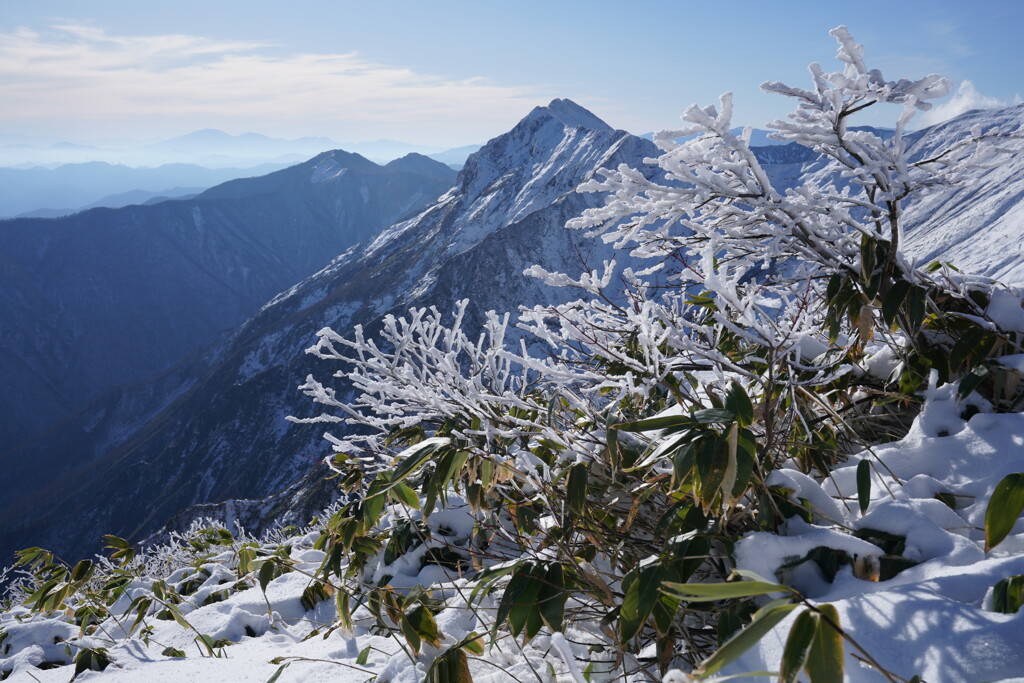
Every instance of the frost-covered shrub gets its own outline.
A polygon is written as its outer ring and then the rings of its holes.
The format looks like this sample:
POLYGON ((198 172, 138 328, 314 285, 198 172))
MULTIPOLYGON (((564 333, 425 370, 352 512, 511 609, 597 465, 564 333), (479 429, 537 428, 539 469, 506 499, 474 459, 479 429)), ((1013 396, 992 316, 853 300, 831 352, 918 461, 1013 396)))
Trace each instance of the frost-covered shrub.
MULTIPOLYGON (((1021 397, 1013 372, 992 358, 1021 351, 1020 293, 938 263, 924 269, 901 253, 903 203, 916 193, 959 183, 998 154, 981 129, 948 149, 917 157, 908 152, 905 129, 913 114, 951 89, 943 77, 889 81, 863 62, 863 51, 842 27, 834 29, 842 71, 827 73, 813 64, 810 90, 766 82, 764 89, 799 101, 789 120, 770 124, 776 138, 809 147, 819 155, 816 171, 794 189, 778 191, 747 144, 749 133, 731 133, 732 96, 722 96, 721 107, 690 108, 683 117, 690 126, 658 134, 657 176, 622 166, 579 188, 607 194, 607 202, 568 224, 652 262, 647 271, 616 274, 615 263, 577 279, 533 267, 526 274, 585 293, 576 303, 520 311, 519 332, 546 343, 549 353, 539 358, 505 344, 510 318, 491 313, 484 331, 463 330, 461 302, 449 322, 435 308, 387 318, 380 341, 323 330, 311 352, 333 363, 359 394, 353 404, 339 400, 330 386, 310 377, 301 389, 331 410, 313 421, 344 423, 359 436, 329 437, 337 450, 330 462, 356 497, 329 520, 321 543, 328 556, 321 575, 350 600, 378 606, 379 629, 402 635, 416 651, 439 606, 406 585, 414 574, 427 583, 471 577, 471 603, 494 600, 492 638, 529 638, 570 629, 587 642, 615 653, 621 671, 642 676, 680 666, 709 676, 792 610, 802 609, 794 627, 790 677, 805 666, 814 681, 835 673, 845 634, 832 607, 812 604, 791 588, 755 579, 737 585, 732 545, 750 531, 775 531, 794 516, 821 523, 835 500, 813 501, 798 482, 824 476, 858 446, 902 436, 928 382, 959 382, 960 398, 1015 410, 1021 397), (886 104, 900 108, 891 138, 850 127, 857 112, 886 104), (455 506, 473 528, 448 536, 432 521, 455 506), (759 611, 759 596, 775 591, 788 599, 759 611), (612 282, 624 282, 627 291, 608 296, 612 282)), ((888 577, 915 563, 902 555, 901 540, 881 534, 815 549, 798 563, 813 563, 827 576, 845 565, 865 579, 888 577)))

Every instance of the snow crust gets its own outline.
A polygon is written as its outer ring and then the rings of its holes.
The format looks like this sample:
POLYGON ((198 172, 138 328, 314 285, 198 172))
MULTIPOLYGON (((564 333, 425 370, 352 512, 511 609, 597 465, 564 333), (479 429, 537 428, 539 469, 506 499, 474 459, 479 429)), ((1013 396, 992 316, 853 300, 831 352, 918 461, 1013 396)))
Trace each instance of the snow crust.
MULTIPOLYGON (((984 551, 984 516, 994 487, 1007 474, 1024 471, 1024 414, 977 413, 965 421, 952 384, 931 390, 925 408, 904 440, 859 453, 820 484, 796 472, 774 472, 770 484, 784 483, 816 510, 823 510, 812 525, 794 517, 783 536, 757 532, 742 539, 736 550, 737 566, 770 578, 782 577, 816 601, 837 606, 843 627, 882 665, 907 678, 917 674, 930 681, 1010 681, 1024 672, 1024 612, 1003 614, 992 612, 992 587, 1002 579, 1024 573, 1024 521, 1019 520, 1010 536, 986 555, 984 551), (906 537, 905 557, 920 563, 885 581, 871 582, 855 576, 851 566, 843 566, 830 583, 814 565, 807 561, 794 571, 783 567, 818 547, 834 548, 862 558, 878 557, 883 550, 851 535, 850 531, 870 529, 906 537), (857 503, 856 467, 864 459, 872 463, 872 495, 867 513, 861 516, 857 503), (938 492, 956 501, 956 510, 935 497, 938 492)), ((788 619, 724 673, 777 669, 792 619, 788 619)), ((846 647, 846 670, 851 681, 882 681, 881 675, 857 661, 846 647)))

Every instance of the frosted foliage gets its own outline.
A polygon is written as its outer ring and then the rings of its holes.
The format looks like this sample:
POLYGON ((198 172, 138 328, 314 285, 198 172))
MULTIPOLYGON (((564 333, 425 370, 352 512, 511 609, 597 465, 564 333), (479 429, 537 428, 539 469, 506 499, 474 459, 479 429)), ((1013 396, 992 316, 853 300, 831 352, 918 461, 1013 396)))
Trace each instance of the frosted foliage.
MULTIPOLYGON (((887 245, 885 261, 869 265, 890 281, 897 278, 958 298, 978 320, 990 320, 983 306, 973 303, 971 291, 993 291, 994 283, 964 277, 948 268, 927 274, 900 254, 902 202, 914 192, 958 183, 978 164, 991 162, 999 150, 982 144, 987 134, 975 128, 966 139, 910 162, 903 132, 912 115, 951 89, 948 80, 933 75, 917 80, 889 81, 865 64, 862 49, 842 26, 834 30, 842 71, 829 73, 812 63, 810 89, 765 82, 762 89, 798 100, 790 120, 771 123, 774 137, 809 147, 821 156, 815 172, 805 174, 803 184, 783 192, 776 189, 748 144, 749 130, 737 136, 732 130, 732 96, 724 94, 719 107, 692 107, 682 116, 689 126, 656 134, 662 156, 644 160, 661 171, 646 174, 625 165, 601 171, 577 190, 604 193, 606 202, 567 223, 651 263, 643 272, 617 271, 615 261, 576 277, 534 266, 524 272, 550 286, 577 288, 585 298, 566 304, 522 310, 516 336, 526 332, 532 351, 505 348, 510 316, 489 312, 483 331, 471 335, 462 328, 467 302, 459 302, 450 326, 436 309, 418 309, 401 318, 385 317, 379 341, 367 338, 360 326, 349 340, 326 327, 309 353, 344 364, 334 377, 347 379, 353 394, 344 396, 310 376, 300 389, 330 411, 306 421, 339 422, 370 428, 370 435, 328 438, 339 452, 381 445, 382 434, 419 425, 428 430, 458 417, 455 435, 491 439, 540 434, 579 454, 590 448, 537 416, 548 412, 553 395, 595 424, 605 424, 609 407, 622 400, 643 401, 666 390, 679 403, 696 409, 731 379, 741 379, 755 394, 767 391, 774 377, 752 369, 752 360, 787 368, 787 391, 822 383, 854 370, 846 352, 871 340, 879 319, 878 310, 866 305, 860 319, 844 319, 835 344, 821 337, 829 322, 824 286, 829 277, 871 278, 862 260, 864 243, 887 245), (900 106, 895 134, 889 139, 848 128, 848 118, 870 106, 900 106), (722 352, 726 337, 747 350, 740 354, 722 352), (692 389, 694 373, 702 373, 703 390, 692 389)), ((597 428, 581 438, 586 445, 602 434, 597 428)))
POLYGON ((842 72, 825 73, 817 63, 810 66, 814 88, 804 89, 773 82, 761 85, 765 91, 798 99, 798 107, 788 120, 771 123, 774 138, 800 144, 821 154, 826 168, 798 186, 783 193, 776 189, 746 142, 748 134, 732 134, 732 94, 722 95, 720 107, 692 107, 683 115, 687 128, 660 132, 654 139, 664 154, 647 162, 660 166, 662 179, 649 179, 636 170, 622 166, 582 185, 581 190, 611 193, 605 206, 588 211, 569 223, 641 256, 686 258, 693 279, 706 281, 711 275, 705 266, 691 257, 707 250, 732 264, 733 271, 774 268, 779 260, 790 260, 787 276, 796 280, 819 272, 857 274, 862 236, 888 240, 897 252, 900 239, 900 202, 912 193, 931 186, 955 184, 993 152, 973 143, 985 137, 979 130, 961 144, 930 157, 910 162, 906 154, 905 127, 915 111, 930 108, 929 100, 946 95, 950 88, 949 80, 933 75, 914 81, 886 81, 878 70, 868 70, 863 61, 863 47, 853 42, 844 26, 831 31, 839 42, 838 59, 845 65, 842 72), (880 103, 902 105, 895 134, 887 141, 868 131, 848 130, 849 116, 880 103))
MULTIPOLYGON (((406 317, 385 316, 379 340, 367 339, 361 326, 355 328, 353 340, 346 339, 327 327, 318 333, 318 343, 307 351, 322 359, 343 362, 349 369, 336 372, 335 377, 348 379, 358 396, 348 403, 311 376, 300 388, 317 402, 339 411, 343 415, 325 414, 302 422, 342 422, 371 428, 377 434, 418 426, 436 427, 451 419, 466 418, 454 434, 466 437, 517 436, 521 431, 515 420, 507 418, 508 409, 537 410, 544 409, 528 391, 530 384, 527 368, 522 364, 526 352, 516 354, 506 350, 505 339, 510 316, 489 312, 483 329, 474 340, 462 327, 468 300, 457 302, 454 318, 448 325, 436 308, 412 309, 406 317), (495 422, 502 416, 500 429, 495 422)), ((357 444, 376 444, 374 435, 332 440, 337 450, 349 450, 357 444)))

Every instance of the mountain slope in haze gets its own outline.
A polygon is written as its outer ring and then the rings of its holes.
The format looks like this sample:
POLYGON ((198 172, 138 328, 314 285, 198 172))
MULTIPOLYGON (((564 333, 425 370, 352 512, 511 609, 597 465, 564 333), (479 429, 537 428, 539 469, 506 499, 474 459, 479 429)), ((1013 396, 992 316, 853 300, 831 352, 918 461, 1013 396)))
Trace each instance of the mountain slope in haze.
POLYGON ((99 162, 63 165, 53 169, 39 168, 24 169, 0 168, 0 218, 11 217, 41 209, 60 210, 66 214, 84 208, 109 196, 132 191, 159 192, 176 186, 208 188, 232 179, 257 176, 279 170, 289 165, 282 163, 264 164, 250 168, 207 168, 191 164, 170 164, 149 168, 136 168, 99 162))
POLYGON ((336 151, 319 155, 308 162, 261 177, 229 181, 191 199, 111 210, 97 209, 54 220, 19 219, 0 222, 0 318, 3 322, 4 381, 0 386, 0 460, 9 447, 49 426, 115 386, 143 381, 174 366, 238 326, 272 296, 326 265, 331 256, 419 209, 450 186, 455 172, 422 156, 391 168, 381 167, 357 155, 336 151))
POLYGON ((295 154, 310 156, 345 146, 326 137, 306 137, 290 140, 275 138, 252 132, 234 135, 215 129, 203 129, 148 145, 148 149, 189 152, 196 154, 217 155, 232 157, 274 157, 295 154))
POLYGON ((66 216, 79 211, 95 208, 120 208, 131 205, 152 204, 173 199, 189 199, 204 191, 207 187, 195 187, 189 188, 175 187, 158 191, 132 190, 104 197, 80 209, 69 210, 40 209, 15 216, 13 218, 56 218, 66 216))
MULTIPOLYGON (((579 273, 584 267, 598 267, 611 251, 563 228, 565 221, 602 200, 596 195, 575 193, 575 187, 598 169, 623 163, 637 165, 656 150, 650 142, 612 128, 571 101, 558 100, 536 109, 509 132, 491 141, 469 159, 453 188, 426 209, 337 258, 328 267, 276 297, 213 353, 185 374, 202 378, 177 394, 173 402, 125 437, 124 406, 139 405, 125 394, 78 418, 79 436, 62 442, 88 451, 89 442, 105 444, 80 458, 89 465, 71 470, 1 509, 0 545, 11 548, 30 539, 72 555, 89 551, 99 534, 109 532, 137 538, 161 525, 177 511, 193 503, 266 495, 308 470, 327 451, 318 427, 292 425, 284 419, 290 414, 310 414, 314 408, 296 388, 310 371, 322 375, 333 372, 302 352, 325 324, 346 332, 357 322, 372 328, 387 313, 403 314, 409 306, 435 305, 449 311, 454 301, 469 297, 474 302, 466 317, 471 330, 487 309, 515 311, 519 306, 577 297, 574 291, 551 289, 521 272, 537 262, 548 269, 579 273), (28 499, 49 501, 45 509, 25 510, 28 499)), ((47 449, 43 440, 20 455, 27 460, 47 449)), ((231 192, 230 183, 218 192, 231 192)))

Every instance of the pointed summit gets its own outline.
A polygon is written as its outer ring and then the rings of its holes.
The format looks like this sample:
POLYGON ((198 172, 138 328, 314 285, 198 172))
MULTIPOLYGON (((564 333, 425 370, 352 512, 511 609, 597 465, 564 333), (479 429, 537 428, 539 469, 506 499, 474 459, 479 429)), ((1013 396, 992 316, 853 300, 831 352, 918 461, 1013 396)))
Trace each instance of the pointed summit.
POLYGON ((596 130, 613 131, 612 127, 588 110, 568 99, 554 99, 545 107, 536 107, 527 118, 531 119, 546 116, 557 120, 567 127, 578 127, 596 130))

